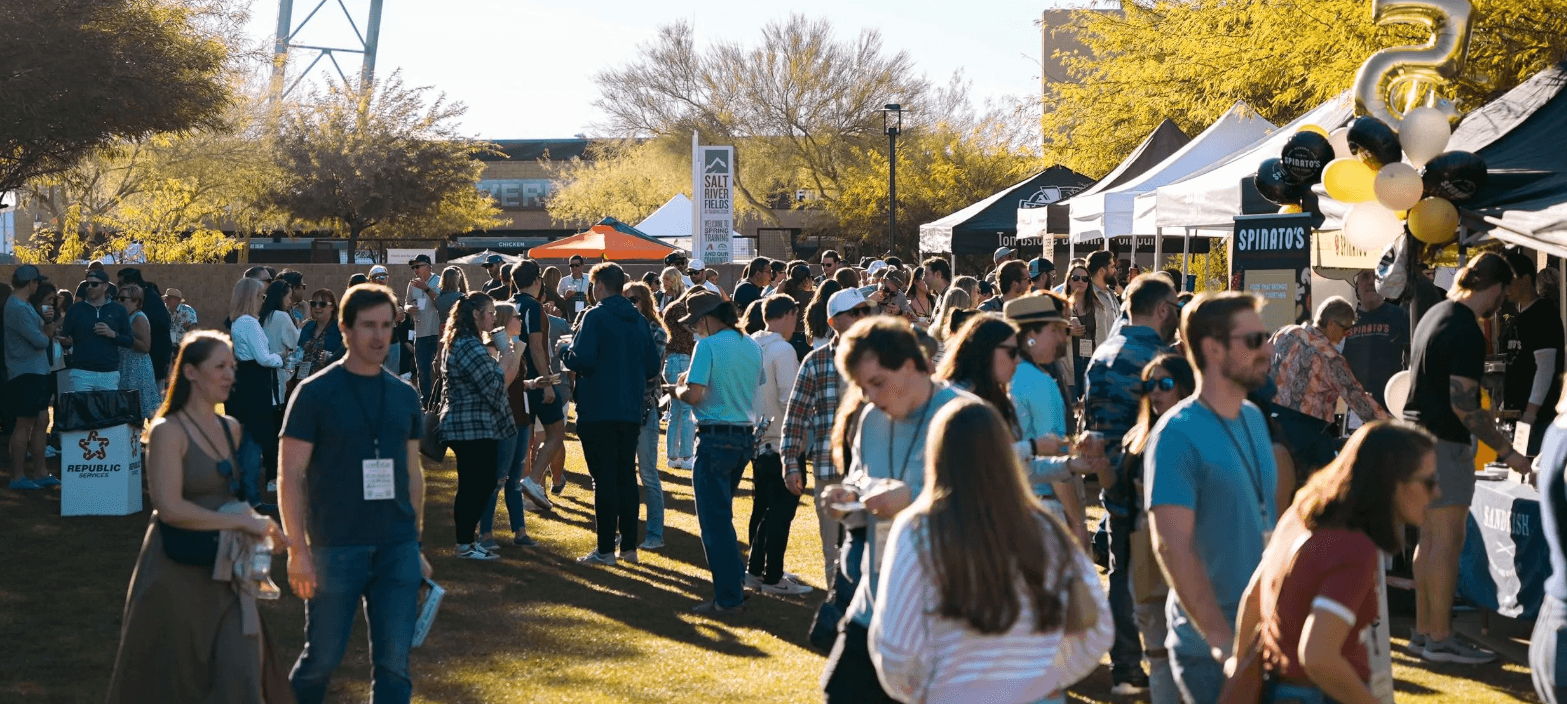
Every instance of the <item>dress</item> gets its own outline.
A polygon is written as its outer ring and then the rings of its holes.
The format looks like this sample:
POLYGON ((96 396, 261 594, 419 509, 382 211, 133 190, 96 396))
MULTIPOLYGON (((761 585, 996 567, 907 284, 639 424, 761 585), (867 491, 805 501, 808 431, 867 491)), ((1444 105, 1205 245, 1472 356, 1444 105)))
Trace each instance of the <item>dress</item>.
MULTIPOLYGON (((135 390, 140 392, 142 418, 149 419, 153 417, 163 401, 163 389, 158 385, 149 353, 136 351, 122 346, 119 350, 120 358, 120 375, 119 386, 120 390, 135 390)), ((146 319, 145 312, 138 311, 130 317, 133 328, 136 318, 146 319)))
MULTIPOLYGON (((284 704, 294 701, 284 661, 278 659, 267 637, 264 623, 258 635, 244 635, 240 599, 231 583, 212 580, 211 569, 172 562, 164 553, 155 510, 132 577, 122 621, 122 632, 107 700, 109 704, 145 702, 284 704)), ((214 511, 230 500, 227 480, 217 471, 216 462, 192 440, 183 462, 183 498, 214 511)))

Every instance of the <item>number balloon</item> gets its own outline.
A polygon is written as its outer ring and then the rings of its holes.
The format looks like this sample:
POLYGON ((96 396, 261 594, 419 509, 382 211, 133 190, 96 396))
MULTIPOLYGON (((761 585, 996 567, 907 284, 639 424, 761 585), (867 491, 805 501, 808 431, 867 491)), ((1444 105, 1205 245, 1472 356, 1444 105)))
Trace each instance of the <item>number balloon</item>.
MULTIPOLYGON (((1425 83, 1435 87, 1460 76, 1466 59, 1473 23, 1473 8, 1469 0, 1372 0, 1372 20, 1379 25, 1409 23, 1426 25, 1431 34, 1431 41, 1422 47, 1392 47, 1376 52, 1363 63, 1355 76, 1355 94, 1358 113, 1375 117, 1391 125, 1399 125, 1406 111, 1389 104, 1397 90, 1416 90, 1416 83, 1425 83)), ((1421 96, 1411 92, 1416 100, 1421 96)))

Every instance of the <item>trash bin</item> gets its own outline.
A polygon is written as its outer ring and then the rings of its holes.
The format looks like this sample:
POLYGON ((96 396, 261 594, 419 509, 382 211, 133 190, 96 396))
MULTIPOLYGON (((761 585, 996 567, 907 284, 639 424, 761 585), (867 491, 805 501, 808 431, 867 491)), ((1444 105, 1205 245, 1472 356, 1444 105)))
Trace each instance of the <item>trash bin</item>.
POLYGON ((142 468, 140 398, 138 390, 123 391, 93 391, 62 394, 55 420, 61 436, 61 515, 128 515, 142 511, 142 468))

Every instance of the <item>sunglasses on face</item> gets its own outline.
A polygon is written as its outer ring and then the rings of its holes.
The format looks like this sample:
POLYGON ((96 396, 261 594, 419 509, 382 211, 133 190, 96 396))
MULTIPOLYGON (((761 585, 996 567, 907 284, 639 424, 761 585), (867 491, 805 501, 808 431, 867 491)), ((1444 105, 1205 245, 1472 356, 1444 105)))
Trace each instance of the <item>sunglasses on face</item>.
POLYGON ((1076 283, 1077 282, 1086 282, 1090 281, 1089 277, 1085 276, 1074 275, 1069 278, 1069 281, 1076 283))
POLYGON ((1174 379, 1170 377, 1165 377, 1156 379, 1147 379, 1142 382, 1142 389, 1145 394, 1150 393, 1156 390, 1166 392, 1173 391, 1176 385, 1174 379))
POLYGON ((377 281, 384 281, 388 279, 388 275, 377 275, 373 277, 372 276, 372 280, 377 281))
POLYGON ((116 299, 120 302, 126 302, 136 300, 134 297, 126 295, 121 295, 116 299))
POLYGON ((95 281, 91 281, 86 283, 86 288, 95 288, 103 284, 103 282, 95 281))
POLYGON ((871 314, 870 308, 856 307, 842 313, 839 315, 855 318, 861 318, 871 314))
POLYGON ((1256 331, 1254 332, 1236 335, 1232 334, 1230 340, 1239 340, 1250 350, 1258 350, 1268 339, 1268 333, 1264 331, 1256 331))
POLYGON ((997 349, 1004 352, 1011 360, 1017 360, 1019 353, 1019 348, 1014 344, 1012 345, 999 345, 997 349))
POLYGON ((330 307, 333 303, 326 301, 311 301, 309 305, 313 308, 321 308, 330 307))

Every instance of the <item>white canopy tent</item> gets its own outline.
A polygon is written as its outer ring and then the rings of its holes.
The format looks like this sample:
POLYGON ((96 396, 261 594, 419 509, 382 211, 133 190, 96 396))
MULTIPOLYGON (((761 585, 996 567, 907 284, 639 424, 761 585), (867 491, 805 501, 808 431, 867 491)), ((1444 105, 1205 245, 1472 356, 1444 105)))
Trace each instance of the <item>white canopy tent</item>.
MULTIPOLYGON (((651 236, 669 241, 671 245, 689 252, 692 250, 693 204, 689 197, 682 193, 678 193, 643 220, 635 225, 636 229, 651 236)), ((739 233, 732 231, 731 258, 737 261, 747 261, 755 256, 754 239, 745 237, 739 233)))
POLYGON ((1237 101, 1224 115, 1174 153, 1143 173, 1119 185, 1094 193, 1079 194, 1070 200, 1070 233, 1073 243, 1078 244, 1105 237, 1157 234, 1155 228, 1137 229, 1134 217, 1134 207, 1138 196, 1173 182, 1227 158, 1273 133, 1277 128, 1244 102, 1237 101))

